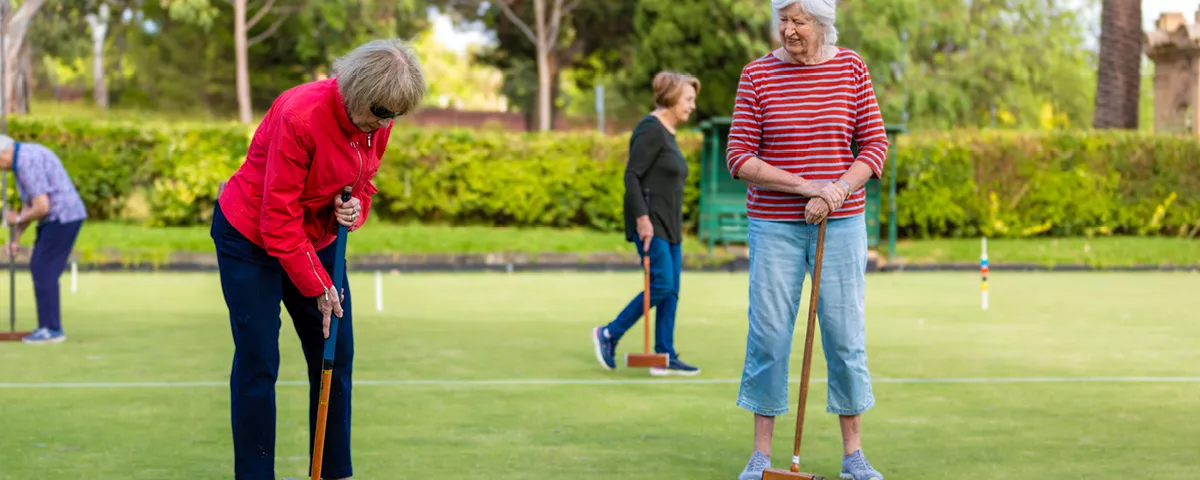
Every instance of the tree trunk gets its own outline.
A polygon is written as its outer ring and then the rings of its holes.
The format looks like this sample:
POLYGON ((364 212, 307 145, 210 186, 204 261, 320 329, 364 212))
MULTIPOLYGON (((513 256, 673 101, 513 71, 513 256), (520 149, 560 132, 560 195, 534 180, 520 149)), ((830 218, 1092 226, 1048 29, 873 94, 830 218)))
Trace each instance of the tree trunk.
POLYGON ((25 39, 29 24, 37 10, 44 4, 44 0, 26 0, 13 12, 9 0, 0 0, 5 10, 7 22, 4 41, 3 61, 5 62, 5 76, 0 94, 0 107, 9 113, 18 112, 23 113, 27 111, 27 98, 18 97, 15 86, 23 83, 28 74, 27 68, 31 63, 27 61, 22 61, 21 55, 25 50, 25 39))
POLYGON ((114 97, 119 103, 120 95, 126 85, 126 80, 122 74, 123 70, 123 59, 127 50, 126 40, 126 36, 119 25, 118 26, 114 36, 114 41, 116 49, 116 53, 114 57, 114 67, 113 71, 117 74, 113 82, 108 82, 109 98, 110 105, 114 97))
POLYGON ((99 7, 99 14, 87 14, 86 19, 91 29, 93 62, 93 96, 96 106, 105 111, 109 107, 104 58, 104 44, 107 32, 109 16, 109 4, 101 3, 99 7))
POLYGON ((549 117, 550 130, 558 129, 558 120, 562 113, 560 107, 557 106, 554 100, 559 98, 560 88, 561 67, 559 61, 550 55, 548 68, 550 80, 549 85, 550 92, 548 96, 550 100, 549 117))
POLYGON ((538 89, 537 106, 539 131, 551 131, 550 116, 550 93, 551 78, 549 68, 549 61, 550 47, 547 32, 547 22, 545 8, 545 0, 534 0, 535 16, 536 47, 538 79, 538 89))
POLYGON ((29 42, 23 42, 19 53, 14 76, 12 112, 25 114, 29 113, 29 103, 32 92, 33 69, 32 68, 32 52, 33 48, 29 42))
POLYGON ((249 80, 248 75, 248 53, 246 20, 247 0, 233 0, 235 25, 234 30, 236 74, 236 86, 239 114, 239 120, 243 123, 251 123, 252 119, 251 113, 249 80))
POLYGON ((552 87, 548 56, 545 48, 538 48, 538 87, 537 108, 539 131, 548 131, 552 129, 551 120, 551 112, 552 106, 551 99, 552 87))
POLYGON ((1143 42, 1141 0, 1103 0, 1097 85, 1093 126, 1099 129, 1138 129, 1140 86, 1140 71, 1143 42))

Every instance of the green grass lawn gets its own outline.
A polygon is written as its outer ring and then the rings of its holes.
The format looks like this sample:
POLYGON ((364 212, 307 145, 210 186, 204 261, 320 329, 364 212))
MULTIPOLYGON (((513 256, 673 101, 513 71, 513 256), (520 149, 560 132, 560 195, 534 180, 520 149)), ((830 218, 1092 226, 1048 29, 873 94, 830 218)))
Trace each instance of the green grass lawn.
MULTIPOLYGON (((1031 263, 1041 265, 1067 264, 1104 266, 1163 265, 1200 265, 1200 238, 1196 239, 1169 237, 1098 237, 1092 238, 1074 237, 1072 238, 989 239, 987 243, 989 262, 993 264, 1014 263, 1031 263)), ((897 254, 909 263, 948 262, 969 262, 978 263, 981 252, 981 239, 938 239, 897 242, 897 254)))
MULTIPOLYGON (((353 426, 356 478, 731 479, 741 470, 751 450, 752 416, 734 405, 744 350, 747 276, 738 274, 685 274, 676 337, 681 356, 705 370, 697 379, 652 380, 644 370, 601 371, 587 337, 590 328, 610 319, 641 285, 635 272, 604 274, 441 274, 384 276, 384 311, 374 311, 373 276, 353 276, 356 352, 353 426), (486 382, 495 380, 558 380, 554 382, 486 382)), ((869 458, 890 479, 1142 478, 1199 479, 1200 424, 1191 420, 1200 409, 1200 351, 1195 323, 1200 275, 1179 273, 993 273, 990 310, 980 310, 978 276, 970 273, 904 273, 869 276, 867 338, 877 406, 863 418, 864 446, 869 458)), ((60 345, 0 344, 3 466, 0 479, 191 479, 232 477, 227 381, 232 346, 217 277, 211 274, 82 274, 73 295, 64 277, 63 310, 70 341, 60 345), (89 382, 91 386, 62 387, 61 382, 89 382)), ((277 477, 304 477, 307 465, 306 399, 300 349, 284 312, 278 409, 277 477)), ((818 337, 803 456, 806 469, 835 479, 841 466, 837 418, 824 413, 824 365, 818 337)), ((787 467, 795 410, 780 418, 773 449, 775 466, 787 467)), ((19 275, 18 326, 31 327, 35 314, 28 277, 19 275)), ((641 349, 641 323, 627 337, 617 353, 641 349)), ((798 379, 803 336, 799 326, 793 351, 793 376, 798 379)))
MULTIPOLYGON (((367 227, 355 232, 347 247, 348 255, 474 253, 514 252, 531 254, 565 252, 595 253, 600 252, 628 252, 632 248, 620 233, 611 234, 580 229, 461 227, 369 223, 367 227)), ((115 253, 126 258, 166 259, 173 252, 213 252, 214 248, 206 226, 159 228, 112 222, 85 223, 76 246, 82 260, 111 258, 115 253)), ((692 253, 708 251, 705 246, 694 240, 686 244, 685 250, 692 253)), ((30 232, 22 237, 22 245, 32 245, 35 236, 30 232)))
MULTIPOLYGON (((478 253, 512 252, 533 254, 569 252, 586 253, 616 252, 629 253, 632 249, 620 233, 607 233, 581 229, 464 227, 422 225, 400 225, 373 222, 355 234, 347 247, 348 255, 478 253)), ((991 264, 1028 263, 1043 265, 1066 264, 1105 266, 1153 265, 1200 265, 1200 239, 1172 238, 1106 237, 1081 238, 991 239, 987 245, 991 264)), ((192 252, 209 253, 214 251, 207 227, 158 228, 111 222, 93 222, 85 225, 77 244, 80 259, 84 262, 119 257, 132 260, 166 261, 172 252, 192 252)), ((956 262, 977 263, 980 255, 980 239, 940 239, 936 240, 902 240, 897 243, 897 256, 907 263, 956 262)), ((684 253, 705 254, 707 245, 690 236, 684 243, 684 253)), ((35 235, 31 231, 21 238, 24 245, 31 246, 35 235)), ((887 250, 886 237, 878 249, 885 255, 887 250)))

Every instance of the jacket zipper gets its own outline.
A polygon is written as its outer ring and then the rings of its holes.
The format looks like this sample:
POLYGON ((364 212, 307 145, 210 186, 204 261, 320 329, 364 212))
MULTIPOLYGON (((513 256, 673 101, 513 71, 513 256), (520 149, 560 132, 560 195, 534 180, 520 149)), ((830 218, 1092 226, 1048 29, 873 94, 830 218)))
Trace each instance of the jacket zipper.
MULTIPOLYGON (((351 147, 355 152, 359 160, 359 169, 358 174, 355 181, 352 186, 352 191, 357 185, 357 184, 361 178, 362 170, 363 172, 364 161, 361 153, 358 148, 358 142, 352 141, 350 144, 351 147)), ((367 138, 369 144, 370 138, 368 134, 367 138)))
POLYGON ((321 282, 320 276, 316 269, 315 264, 312 260, 311 253, 306 251, 305 253, 310 263, 310 265, 317 280, 317 283, 322 285, 323 289, 328 291, 328 287, 325 287, 321 282))

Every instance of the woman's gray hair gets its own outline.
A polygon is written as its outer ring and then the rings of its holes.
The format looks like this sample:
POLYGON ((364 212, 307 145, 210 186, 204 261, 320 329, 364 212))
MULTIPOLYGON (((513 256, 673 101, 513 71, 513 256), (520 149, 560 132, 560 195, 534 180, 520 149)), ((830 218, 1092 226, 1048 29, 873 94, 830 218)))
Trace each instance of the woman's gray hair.
POLYGON ((804 13, 813 17, 822 28, 824 45, 835 45, 838 39, 838 32, 835 24, 836 20, 836 0, 771 0, 772 7, 776 13, 795 4, 800 4, 801 9, 804 13))
POLYGON ((6 135, 0 134, 0 152, 3 152, 13 148, 15 144, 14 139, 6 135))
POLYGON ((369 41, 334 61, 333 66, 339 90, 344 98, 349 112, 360 114, 368 114, 373 106, 377 105, 401 115, 408 113, 422 103, 426 90, 425 79, 417 58, 401 39, 382 39, 369 41))

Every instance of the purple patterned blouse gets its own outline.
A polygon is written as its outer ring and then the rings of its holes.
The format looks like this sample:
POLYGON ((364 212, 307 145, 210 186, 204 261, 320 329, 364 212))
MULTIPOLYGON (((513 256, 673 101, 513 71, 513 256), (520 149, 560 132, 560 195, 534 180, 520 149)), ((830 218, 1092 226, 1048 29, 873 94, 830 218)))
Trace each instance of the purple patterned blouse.
POLYGON ((87 218, 86 209, 74 185, 60 160, 54 152, 38 143, 15 142, 12 168, 21 200, 24 205, 30 205, 34 198, 43 194, 48 194, 50 206, 49 214, 41 220, 45 222, 69 223, 87 218))

